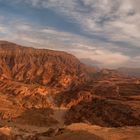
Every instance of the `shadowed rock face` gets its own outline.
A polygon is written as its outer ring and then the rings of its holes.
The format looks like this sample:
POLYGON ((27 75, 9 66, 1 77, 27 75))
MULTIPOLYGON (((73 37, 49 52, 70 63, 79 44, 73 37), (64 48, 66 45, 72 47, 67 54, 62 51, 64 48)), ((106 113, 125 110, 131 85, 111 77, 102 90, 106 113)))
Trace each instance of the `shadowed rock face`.
POLYGON ((116 76, 114 74, 108 75, 108 74, 101 77, 102 72, 100 76, 98 72, 98 76, 96 75, 95 74, 96 78, 86 86, 82 89, 78 91, 76 95, 79 93, 83 93, 85 96, 86 94, 85 93, 90 93, 90 97, 89 99, 85 98, 80 102, 72 106, 65 116, 65 123, 68 124, 80 122, 95 124, 97 125, 111 127, 132 126, 140 125, 140 79, 133 78, 129 78, 122 76, 116 76))
POLYGON ((70 124, 74 122, 76 123, 79 122, 87 122, 93 124, 99 125, 101 126, 112 127, 131 126, 140 125, 140 117, 139 119, 140 113, 138 112, 135 111, 137 110, 132 109, 131 106, 112 100, 96 99, 95 99, 90 102, 81 102, 81 103, 77 105, 72 107, 68 112, 66 116, 66 124, 70 124))

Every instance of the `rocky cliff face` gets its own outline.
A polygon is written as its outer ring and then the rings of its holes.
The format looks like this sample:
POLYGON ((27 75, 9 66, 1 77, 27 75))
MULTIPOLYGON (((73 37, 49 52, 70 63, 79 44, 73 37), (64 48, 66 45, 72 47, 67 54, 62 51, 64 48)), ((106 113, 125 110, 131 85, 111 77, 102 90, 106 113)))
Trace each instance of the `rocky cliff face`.
POLYGON ((82 64, 80 62, 77 58, 71 55, 64 52, 61 52, 48 50, 29 48, 24 47, 11 43, 3 41, 1 41, 0 44, 0 77, 3 78, 16 81, 18 82, 22 82, 30 84, 32 83, 47 86, 56 86, 64 88, 71 88, 75 86, 77 86, 84 83, 84 82, 88 80, 88 76, 86 72, 85 71, 85 66, 82 64))
POLYGON ((1 115, 0 113, 1 118, 6 119, 16 118, 27 110, 32 111, 32 108, 47 108, 58 107, 61 101, 61 97, 66 91, 68 92, 73 91, 78 88, 83 86, 90 80, 88 71, 85 66, 74 56, 64 52, 47 50, 45 49, 37 49, 24 47, 16 44, 4 41, 0 41, 0 88, 1 94, 0 92, 1 109, 0 107, 1 115))

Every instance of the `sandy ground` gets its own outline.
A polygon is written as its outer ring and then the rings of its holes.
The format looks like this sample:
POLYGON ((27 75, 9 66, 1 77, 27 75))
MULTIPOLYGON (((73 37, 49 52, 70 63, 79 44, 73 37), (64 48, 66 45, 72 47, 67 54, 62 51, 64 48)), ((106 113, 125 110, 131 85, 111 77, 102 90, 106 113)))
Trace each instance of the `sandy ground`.
MULTIPOLYGON (((140 140, 140 127, 128 127, 112 128, 102 127, 94 125, 87 124, 81 123, 74 124, 67 126, 64 125, 64 116, 67 110, 68 109, 62 108, 64 109, 55 108, 54 112, 52 116, 55 119, 59 122, 58 124, 47 127, 39 127, 31 125, 27 125, 10 122, 3 122, 3 124, 7 124, 4 127, 0 128, 0 134, 3 134, 8 136, 12 134, 19 135, 24 135, 33 136, 37 134, 40 134, 38 139, 36 140, 140 140), (57 130, 57 133, 53 132, 54 133, 51 137, 45 136, 42 134, 45 133, 51 128, 52 128, 55 130, 57 130)), ((27 139, 22 139, 25 140, 27 139)))
MULTIPOLYGON (((49 137, 47 136, 40 135, 38 140, 140 140, 140 127, 132 127, 114 128, 109 128, 92 125, 91 125, 80 123, 76 124, 74 124, 67 126, 64 127, 62 133, 60 133, 54 136, 49 137)), ((47 132, 49 128, 41 127, 30 126, 24 125, 13 127, 6 127, 0 128, 0 133, 1 133, 8 136, 12 134, 18 135, 31 136, 29 135, 33 136, 38 133, 42 133, 47 132)))
POLYGON ((67 131, 65 132, 61 135, 49 138, 43 138, 43 136, 41 140, 140 140, 140 128, 138 127, 132 127, 114 128, 108 128, 92 125, 84 124, 81 123, 77 124, 73 124, 69 126, 66 127, 67 131))
POLYGON ((73 131, 84 131, 88 132, 92 134, 94 134, 106 140, 140 140, 140 128, 138 127, 131 127, 115 128, 107 128, 98 126, 94 126, 86 124, 73 124, 67 127, 67 128, 73 131))

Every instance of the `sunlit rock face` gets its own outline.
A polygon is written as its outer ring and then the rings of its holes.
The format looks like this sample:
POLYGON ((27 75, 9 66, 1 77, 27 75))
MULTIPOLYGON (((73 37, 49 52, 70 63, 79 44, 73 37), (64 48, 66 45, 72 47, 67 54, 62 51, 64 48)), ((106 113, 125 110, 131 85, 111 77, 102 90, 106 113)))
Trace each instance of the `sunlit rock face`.
POLYGON ((81 64, 79 60, 73 56, 67 53, 63 52, 39 49, 28 48, 24 47, 11 43, 3 41, 1 41, 0 44, 0 76, 9 79, 26 83, 34 83, 43 85, 60 86, 67 88, 71 86, 76 86, 81 84, 88 80, 88 77, 86 72, 85 71, 85 65, 81 64))

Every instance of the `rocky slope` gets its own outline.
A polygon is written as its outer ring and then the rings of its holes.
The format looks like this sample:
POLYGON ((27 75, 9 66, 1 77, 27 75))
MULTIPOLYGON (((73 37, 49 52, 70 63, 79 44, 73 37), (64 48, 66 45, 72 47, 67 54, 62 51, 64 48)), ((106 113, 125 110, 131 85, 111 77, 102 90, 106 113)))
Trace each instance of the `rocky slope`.
POLYGON ((11 43, 3 41, 1 41, 0 44, 0 77, 3 78, 20 82, 28 83, 29 84, 33 83, 48 86, 56 86, 64 88, 72 88, 79 85, 84 83, 88 78, 88 77, 85 71, 86 70, 84 65, 80 63, 78 59, 71 55, 64 52, 61 52, 48 50, 28 48, 11 43))
POLYGON ((24 47, 16 44, 4 41, 0 41, 0 106, 1 104, 0 111, 0 118, 9 122, 20 123, 43 126, 48 126, 55 123, 57 124, 57 120, 52 117, 52 113, 50 114, 48 110, 53 110, 49 108, 56 108, 60 105, 59 100, 61 101, 61 92, 63 95, 66 91, 68 92, 76 89, 86 84, 90 80, 88 71, 85 65, 81 64, 79 60, 74 56, 64 52, 47 50, 43 49, 37 49, 24 47), (30 116, 34 114, 34 116, 30 116))
MULTIPOLYGON (((83 122, 85 123, 107 127, 134 126, 140 126, 140 79, 127 77, 114 70, 102 69, 104 70, 97 70, 83 64, 74 56, 64 52, 47 50, 45 49, 38 49, 25 47, 12 43, 4 41, 0 41, 0 111, 1 127, 8 126, 22 131, 32 132, 33 136, 37 134, 40 135, 48 129, 54 129, 62 128, 66 125, 83 122)), ((42 135, 48 135, 48 133, 53 133, 52 130, 48 130, 50 131, 42 135)), ((60 131, 56 133, 62 133, 60 131)))
MULTIPOLYGON (((111 77, 109 78, 108 76, 98 80, 97 79, 92 82, 81 90, 78 91, 76 95, 79 93, 87 93, 91 96, 89 97, 91 98, 83 100, 77 104, 73 105, 66 114, 65 123, 68 124, 80 122, 95 124, 97 125, 110 127, 131 126, 140 125, 140 79, 130 78, 132 79, 121 77, 111 77)), ((74 94, 73 97, 74 99, 74 94)))

